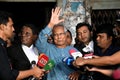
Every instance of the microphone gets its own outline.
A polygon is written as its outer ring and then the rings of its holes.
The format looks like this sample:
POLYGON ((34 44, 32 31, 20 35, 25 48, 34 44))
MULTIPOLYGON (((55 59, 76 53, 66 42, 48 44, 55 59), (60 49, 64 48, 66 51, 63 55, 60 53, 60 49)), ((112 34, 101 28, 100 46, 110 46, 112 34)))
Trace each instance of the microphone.
POLYGON ((62 62, 63 60, 63 64, 64 63, 69 66, 73 64, 71 63, 75 60, 77 59, 75 58, 82 57, 82 53, 77 51, 76 49, 71 49, 70 48, 69 53, 71 56, 72 57, 67 57, 63 58, 62 62))
POLYGON ((31 68, 33 68, 36 64, 37 63, 33 60, 31 63, 31 68))
POLYGON ((46 70, 51 70, 55 65, 54 61, 53 60, 49 60, 45 66, 44 67, 45 70, 48 71, 46 70))
POLYGON ((44 55, 46 54, 41 54, 38 59, 37 66, 41 68, 42 68, 46 65, 49 60, 48 56, 44 55))
POLYGON ((87 53, 83 55, 85 56, 83 56, 85 59, 92 58, 93 54, 93 52, 94 52, 92 48, 88 46, 84 47, 82 50, 85 52, 87 53))
POLYGON ((74 49, 70 49, 69 52, 69 53, 73 58, 75 61, 78 57, 82 57, 83 56, 81 52, 78 52, 78 51, 74 49))
MULTIPOLYGON (((37 63, 33 60, 31 63, 31 68, 33 68, 36 64, 37 63)), ((39 80, 34 77, 31 77, 27 80, 39 80)))
MULTIPOLYGON (((82 49, 84 52, 85 52, 83 56, 85 58, 83 59, 88 59, 93 57, 93 53, 94 51, 92 47, 91 46, 87 46, 82 49)), ((93 73, 94 72, 89 72, 85 67, 84 72, 86 72, 88 76, 87 79, 93 80, 93 75, 92 77, 93 73)), ((94 67, 90 65, 86 65, 83 67, 88 66, 90 68, 94 67)), ((91 45, 92 45, 92 44, 91 43, 91 45)))
POLYGON ((69 66, 72 65, 73 60, 74 61, 73 57, 66 57, 64 58, 63 59, 63 63, 64 63, 69 66))

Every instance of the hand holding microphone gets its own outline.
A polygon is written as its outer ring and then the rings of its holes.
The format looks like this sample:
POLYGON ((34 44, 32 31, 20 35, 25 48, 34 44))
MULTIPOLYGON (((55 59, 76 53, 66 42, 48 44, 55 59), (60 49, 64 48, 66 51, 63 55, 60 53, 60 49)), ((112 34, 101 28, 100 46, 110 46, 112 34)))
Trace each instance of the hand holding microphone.
MULTIPOLYGON (((47 55, 46 57, 46 55, 42 53, 42 55, 41 53, 38 59, 37 66, 38 67, 41 69, 43 69, 43 68, 47 63, 49 59, 47 55)), ((36 66, 36 62, 33 60, 31 63, 31 68, 34 68, 36 66)), ((29 78, 29 80, 40 80, 38 78, 32 77, 33 78, 29 78)), ((44 73, 43 72, 43 74, 44 74, 44 73)))
MULTIPOLYGON (((69 54, 73 57, 75 61, 72 62, 72 64, 78 68, 80 67, 78 66, 83 66, 84 64, 84 59, 92 58, 93 54, 92 51, 90 54, 90 52, 86 54, 83 55, 83 54, 75 49, 70 49, 69 52, 69 54)), ((89 49, 85 47, 85 48, 82 49, 86 52, 87 51, 91 51, 91 49, 89 49)))
POLYGON ((38 78, 34 76, 35 77, 31 77, 27 80, 37 80, 41 79, 44 74, 44 70, 42 69, 38 70, 38 66, 37 68, 36 63, 34 60, 31 62, 31 68, 35 71, 34 75, 38 75, 36 73, 40 73, 39 78, 38 78), (38 71, 39 72, 37 72, 37 71, 38 71))
MULTIPOLYGON (((82 53, 75 50, 76 49, 71 49, 69 52, 72 57, 73 57, 75 61, 72 61, 72 65, 77 66, 75 67, 80 68, 80 66, 84 66, 83 67, 84 72, 88 73, 88 76, 88 78, 84 80, 89 80, 87 79, 92 80, 93 80, 92 73, 89 73, 88 72, 86 68, 86 66, 87 66, 89 65, 84 65, 84 59, 92 58, 93 54, 91 51, 91 47, 90 49, 86 49, 89 47, 85 47, 84 49, 83 47, 83 51, 85 51, 89 54, 86 54, 82 55, 82 53), (88 51, 90 52, 87 52, 88 51), (78 57, 79 57, 79 58, 78 59, 78 57)), ((90 65, 89 67, 91 67, 90 65)))
POLYGON ((37 64, 37 66, 46 70, 47 72, 47 70, 51 70, 54 66, 55 65, 54 61, 50 59, 49 61, 49 57, 44 54, 41 54, 39 57, 37 64))
MULTIPOLYGON (((44 74, 44 72, 52 69, 54 66, 55 65, 53 60, 49 60, 49 57, 42 53, 43 54, 39 54, 41 55, 39 56, 37 64, 36 65, 36 62, 34 61, 31 62, 31 67, 33 68, 37 65, 37 67, 41 68, 39 69, 44 69, 45 70, 42 74, 44 74)), ((40 80, 38 78, 32 77, 34 78, 30 78, 29 80, 40 80)), ((42 78, 43 75, 41 75, 40 79, 41 78, 42 78)))
MULTIPOLYGON (((31 68, 34 68, 36 64, 35 60, 31 61, 31 68)), ((37 80, 35 77, 31 77, 27 80, 37 80)))
MULTIPOLYGON (((85 64, 85 59, 89 59, 93 57, 93 52, 94 52, 92 48, 89 46, 84 47, 82 50, 86 53, 84 53, 83 57, 79 58, 74 61, 73 65, 78 66, 84 66, 85 64)), ((90 64, 89 67, 91 67, 90 64)), ((88 66, 88 65, 87 64, 87 66, 88 66)))
POLYGON ((65 57, 63 60, 64 63, 69 66, 73 64, 71 63, 79 57, 82 57, 82 53, 77 51, 78 50, 72 49, 71 49, 70 48, 69 53, 71 56, 72 57, 65 57))

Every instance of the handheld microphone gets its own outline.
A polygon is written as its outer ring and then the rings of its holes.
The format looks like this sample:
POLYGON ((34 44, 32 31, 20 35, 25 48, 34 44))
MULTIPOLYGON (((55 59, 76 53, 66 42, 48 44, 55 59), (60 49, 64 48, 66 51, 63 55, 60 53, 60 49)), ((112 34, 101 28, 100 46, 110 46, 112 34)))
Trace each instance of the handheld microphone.
POLYGON ((69 52, 69 54, 74 58, 72 59, 76 60, 76 58, 81 57, 83 56, 81 52, 78 52, 78 51, 74 49, 70 49, 69 52))
MULTIPOLYGON (((85 58, 83 59, 88 59, 93 57, 93 53, 94 51, 92 47, 91 46, 87 46, 82 49, 84 52, 85 52, 83 56, 85 58)), ((93 80, 93 75, 92 77, 93 73, 94 72, 90 72, 85 68, 84 67, 84 72, 86 72, 88 76, 87 78, 91 80, 93 80)), ((88 66, 90 68, 94 67, 90 65, 86 65, 83 67, 88 66)), ((92 44, 91 43, 91 45, 92 45, 92 44)))
POLYGON ((41 68, 42 68, 46 65, 49 60, 48 56, 44 55, 46 54, 41 54, 38 59, 37 66, 41 68))
POLYGON ((54 61, 53 60, 49 60, 45 66, 44 67, 45 70, 48 71, 46 70, 51 70, 55 65, 54 61))
POLYGON ((66 57, 64 58, 63 59, 63 63, 64 63, 69 66, 72 65, 73 60, 74 61, 73 57, 66 57))
POLYGON ((82 50, 85 52, 87 53, 83 55, 85 56, 83 56, 85 59, 92 58, 93 54, 93 52, 94 52, 92 48, 88 46, 84 47, 82 50))
MULTIPOLYGON (((33 68, 36 64, 37 63, 33 60, 31 63, 31 68, 33 68)), ((39 80, 34 77, 31 77, 27 80, 39 80)))
POLYGON ((33 68, 36 64, 37 63, 33 60, 31 63, 31 68, 33 68))

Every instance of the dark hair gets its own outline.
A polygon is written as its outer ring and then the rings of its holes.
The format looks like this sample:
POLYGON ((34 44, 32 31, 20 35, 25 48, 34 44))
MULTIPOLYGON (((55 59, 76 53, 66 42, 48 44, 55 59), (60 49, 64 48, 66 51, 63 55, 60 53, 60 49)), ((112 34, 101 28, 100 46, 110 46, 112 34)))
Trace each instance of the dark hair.
POLYGON ((12 18, 12 14, 4 11, 0 11, 0 24, 2 24, 6 25, 9 20, 9 18, 12 18))
POLYGON ((114 37, 113 29, 115 27, 111 24, 101 24, 98 28, 97 26, 96 33, 96 34, 101 33, 106 33, 109 38, 111 36, 114 37))
POLYGON ((24 26, 23 24, 23 28, 25 26, 30 28, 31 29, 33 34, 36 35, 38 35, 38 31, 37 27, 33 24, 25 24, 24 26))
POLYGON ((78 23, 76 27, 76 31, 83 26, 84 26, 88 27, 89 31, 92 31, 92 28, 90 24, 84 22, 82 23, 78 23))
POLYGON ((68 31, 67 29, 67 31, 70 35, 71 40, 72 38, 72 34, 69 29, 68 31))

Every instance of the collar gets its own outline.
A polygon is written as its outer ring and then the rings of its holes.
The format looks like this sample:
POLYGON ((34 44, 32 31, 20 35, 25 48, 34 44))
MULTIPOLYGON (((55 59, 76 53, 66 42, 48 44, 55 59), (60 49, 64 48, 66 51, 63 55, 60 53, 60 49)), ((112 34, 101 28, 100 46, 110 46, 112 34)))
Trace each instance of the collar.
POLYGON ((87 46, 83 48, 83 51, 86 52, 94 52, 94 42, 92 41, 90 41, 88 45, 85 45, 87 46))
POLYGON ((29 47, 23 44, 22 43, 22 47, 26 48, 27 49, 33 49, 34 48, 33 44, 29 47))

